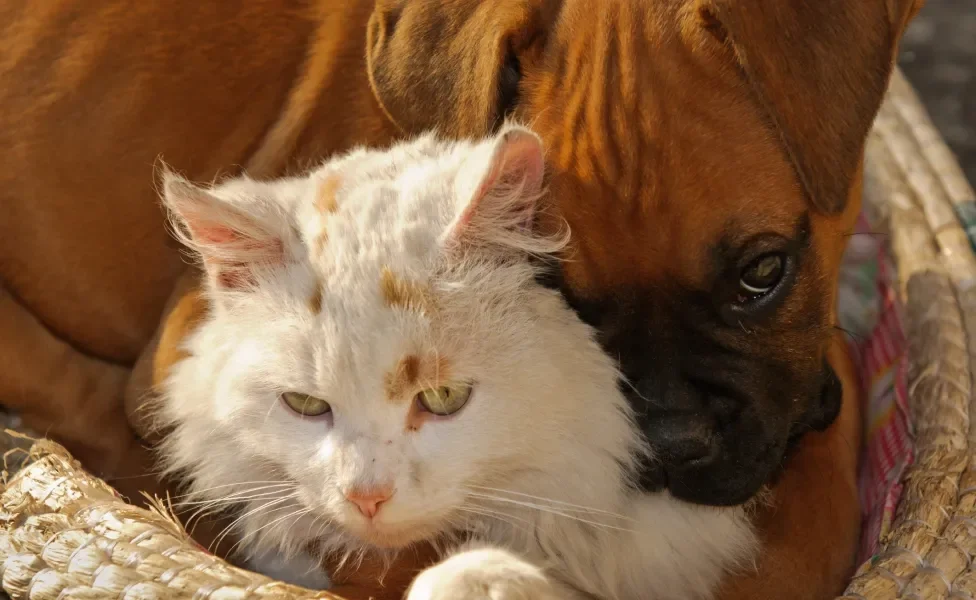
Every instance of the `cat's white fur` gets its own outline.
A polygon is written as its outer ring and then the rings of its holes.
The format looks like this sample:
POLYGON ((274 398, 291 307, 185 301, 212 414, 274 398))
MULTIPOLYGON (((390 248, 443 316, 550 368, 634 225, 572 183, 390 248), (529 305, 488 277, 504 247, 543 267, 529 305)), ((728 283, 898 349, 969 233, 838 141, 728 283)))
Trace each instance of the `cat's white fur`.
POLYGON ((238 508, 237 527, 256 568, 311 586, 326 584, 307 551, 311 541, 319 553, 399 548, 421 539, 468 540, 417 579, 407 596, 412 600, 578 598, 585 592, 605 599, 705 599, 726 570, 750 561, 756 540, 743 510, 691 506, 662 493, 642 494, 631 484, 638 461, 649 459, 618 384, 618 370, 559 294, 536 284, 529 254, 557 251, 566 239, 537 237, 526 225, 540 193, 543 158, 540 140, 527 130, 509 126, 497 136, 476 142, 447 142, 428 135, 382 150, 358 150, 329 162, 305 176, 264 182, 241 178, 205 190, 167 173, 163 196, 184 242, 201 255, 207 268, 212 313, 186 343, 189 354, 166 382, 160 420, 174 429, 163 450, 167 465, 188 475, 195 499, 238 508), (450 380, 474 382, 468 405, 451 417, 426 420, 416 431, 406 427, 415 388, 401 401, 388 400, 384 379, 405 354, 442 356, 450 365, 450 380), (427 289, 433 302, 426 310, 390 305, 379 284, 384 270, 427 289), (342 495, 349 487, 383 483, 397 490, 370 521, 342 495), (284 390, 309 394, 332 403, 331 418, 303 419, 278 401, 284 390), (321 199, 334 191, 334 207, 321 199), (221 279, 228 271, 244 278, 221 279))

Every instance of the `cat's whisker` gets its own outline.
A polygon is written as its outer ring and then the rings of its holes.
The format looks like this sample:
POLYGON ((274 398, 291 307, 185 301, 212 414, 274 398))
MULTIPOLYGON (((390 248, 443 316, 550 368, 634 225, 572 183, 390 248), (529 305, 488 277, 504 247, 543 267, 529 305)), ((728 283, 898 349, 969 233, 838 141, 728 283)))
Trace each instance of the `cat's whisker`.
POLYGON ((533 523, 527 519, 521 518, 501 510, 475 503, 469 503, 457 509, 462 511, 477 514, 502 518, 507 522, 512 523, 516 521, 531 527, 533 523))
MULTIPOLYGON (((255 534, 269 526, 279 521, 279 518, 264 525, 257 530, 250 533, 241 538, 231 546, 227 553, 228 556, 232 555, 239 547, 242 548, 246 545, 246 540, 255 534)), ((272 508, 267 512, 276 512, 283 509, 292 508, 292 505, 285 505, 272 508)), ((280 518, 286 518, 295 513, 293 512, 285 515, 280 518)))
MULTIPOLYGON (((236 542, 229 551, 228 554, 232 554, 237 547, 245 545, 249 538, 258 534, 262 531, 277 524, 286 519, 293 517, 299 518, 305 514, 311 512, 311 509, 306 508, 304 509, 296 510, 283 516, 277 518, 249 533, 236 542)), ((282 509, 286 507, 278 507, 282 509)))
POLYGON ((362 564, 366 549, 360 544, 355 547, 356 548, 346 547, 342 552, 342 556, 336 564, 334 572, 338 573, 350 565, 354 571, 359 568, 362 564))
POLYGON ((558 510, 553 507, 530 502, 522 501, 483 494, 472 493, 468 492, 470 497, 520 506, 526 508, 530 508, 545 513, 563 517, 569 519, 597 527, 625 532, 631 532, 631 529, 626 528, 585 518, 558 510))
POLYGON ((267 421, 270 417, 276 406, 278 406, 280 401, 277 397, 271 402, 269 403, 269 407, 267 411, 264 416, 264 423, 267 423, 267 421))
POLYGON ((218 535, 213 544, 214 548, 218 547, 222 541, 233 529, 236 525, 245 519, 262 511, 277 510, 281 508, 287 508, 287 505, 283 507, 278 505, 280 505, 292 499, 292 495, 287 495, 264 503, 240 515, 232 522, 222 529, 221 533, 218 535), (277 509, 272 507, 279 506, 277 509))
MULTIPOLYGON (((223 541, 234 529, 242 519, 240 516, 238 519, 224 527, 220 532, 211 545, 213 549, 218 547, 223 541)), ((270 502, 260 507, 268 512, 274 512, 288 507, 288 505, 282 505, 283 499, 278 499, 280 501, 270 502)), ((228 556, 232 554, 234 549, 239 544, 235 543, 228 552, 228 556)))
POLYGON ((514 505, 556 515, 596 524, 621 528, 621 525, 613 525, 613 520, 636 522, 634 519, 611 513, 603 514, 598 513, 594 514, 590 511, 585 509, 577 509, 550 505, 543 503, 483 494, 469 494, 470 497, 492 502, 514 505), (607 517, 609 521, 600 521, 596 519, 607 517), (587 515, 592 518, 590 520, 584 519, 587 515))
MULTIPOLYGON (((276 485, 261 486, 237 492, 227 497, 197 501, 186 501, 174 503, 177 508, 193 506, 200 506, 186 519, 186 528, 190 529, 198 524, 199 520, 229 507, 249 501, 272 496, 280 496, 285 489, 292 487, 291 484, 274 484, 276 485), (269 490, 262 493, 249 496, 243 495, 262 490, 269 490)), ((183 497, 191 497, 197 494, 188 494, 183 497)))
POLYGON ((232 503, 217 505, 206 505, 199 508, 192 513, 186 520, 186 528, 191 529, 197 526, 202 519, 218 513, 227 508, 236 505, 232 503))
POLYGON ((495 519, 518 529, 525 535, 529 535, 533 527, 531 522, 500 511, 494 511, 482 506, 472 505, 461 507, 457 511, 495 519), (525 524, 524 528, 521 524, 525 524))
MULTIPOLYGON (((653 405, 653 403, 643 395, 641 391, 637 389, 629 379, 621 372, 619 372, 618 379, 624 382, 627 386, 638 398, 644 402, 648 403, 649 405, 653 405)), ((618 355, 618 362, 620 361, 620 357, 618 355)))
POLYGON ((317 514, 311 523, 310 523, 308 528, 310 531, 317 526, 318 528, 312 538, 313 539, 317 539, 322 538, 325 533, 334 520, 330 517, 327 517, 324 511, 317 509, 313 511, 317 514))
POLYGON ((263 491, 259 493, 249 493, 249 491, 241 492, 236 495, 227 496, 214 499, 199 500, 193 501, 184 501, 173 503, 177 508, 206 505, 219 505, 239 503, 274 496, 280 496, 283 489, 272 489, 274 490, 263 491))
POLYGON ((344 549, 335 564, 333 571, 335 573, 341 572, 345 566, 351 553, 350 549, 344 549))
MULTIPOLYGON (((241 487, 249 485, 265 486, 269 487, 274 486, 279 486, 286 487, 294 484, 287 482, 268 480, 270 481, 247 481, 225 484, 204 488, 195 489, 189 492, 171 497, 172 499, 176 499, 205 494, 220 489, 224 489, 230 487, 241 487)), ((252 489, 264 489, 262 488, 249 488, 252 489)))
POLYGON ((176 507, 183 507, 230 504, 242 504, 250 500, 257 500, 271 496, 280 496, 288 492, 288 488, 276 488, 278 489, 266 490, 252 493, 248 491, 241 492, 235 495, 197 500, 189 500, 181 502, 173 502, 176 507))
POLYGON ((574 509, 575 510, 592 514, 600 514, 614 517, 623 520, 636 522, 636 519, 619 513, 585 506, 520 492, 484 486, 473 485, 469 485, 468 488, 490 492, 501 493, 543 502, 554 505, 564 510, 574 509))
MULTIPOLYGON (((287 530, 294 526, 300 518, 312 512, 311 508, 305 508, 295 512, 290 515, 294 520, 294 522, 284 527, 287 530)), ((285 524, 280 523, 276 526, 281 526, 285 524)), ((281 521, 285 519, 278 519, 281 521)), ((272 531, 274 528, 272 526, 272 531)))
MULTIPOLYGON (((255 496, 230 499, 221 499, 205 502, 191 514, 187 521, 187 527, 195 526, 204 518, 213 515, 229 508, 237 506, 244 503, 268 498, 273 499, 280 497, 280 492, 274 492, 255 496)), ((186 505, 178 505, 179 508, 186 505)))
MULTIPOLYGON (((322 519, 323 515, 320 511, 317 511, 317 513, 315 517, 309 525, 307 529, 311 530, 316 526, 318 522, 322 519)), ((312 538, 316 537, 318 536, 312 536, 314 537, 312 538)))

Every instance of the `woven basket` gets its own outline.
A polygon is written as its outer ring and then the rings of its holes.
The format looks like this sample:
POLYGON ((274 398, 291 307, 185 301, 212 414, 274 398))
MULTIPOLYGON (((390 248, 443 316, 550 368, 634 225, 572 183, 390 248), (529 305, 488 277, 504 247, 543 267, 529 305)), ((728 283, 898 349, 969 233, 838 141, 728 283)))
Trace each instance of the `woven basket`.
MULTIPOLYGON (((897 71, 868 143, 865 176, 865 211, 887 236, 888 249, 897 274, 897 289, 907 343, 909 421, 912 426, 913 464, 904 472, 897 512, 866 546, 878 552, 861 566, 845 593, 844 600, 933 599, 976 599, 976 575, 971 559, 976 551, 976 473, 969 465, 970 409, 976 349, 968 344, 976 338, 976 261, 972 245, 957 215, 973 211, 974 194, 904 77, 897 71)), ((30 444, 17 437, 0 435, 0 447, 21 446, 8 454, 0 488, 0 584, 12 600, 100 599, 156 599, 339 598, 329 593, 308 591, 230 566, 195 546, 165 509, 145 510, 124 503, 108 485, 84 472, 62 447, 45 440, 30 444)))
POLYGON ((976 198, 949 149, 945 146, 904 76, 896 71, 889 92, 868 140, 865 174, 865 209, 877 211, 877 221, 883 228, 897 273, 897 286, 908 345, 908 401, 914 441, 914 462, 905 472, 901 497, 891 528, 883 534, 879 553, 861 566, 845 593, 844 600, 909 599, 976 599, 976 571, 972 570, 976 543, 976 465, 970 464, 971 415, 973 398, 973 376, 976 371, 976 261, 973 245, 957 215, 971 213, 976 198))

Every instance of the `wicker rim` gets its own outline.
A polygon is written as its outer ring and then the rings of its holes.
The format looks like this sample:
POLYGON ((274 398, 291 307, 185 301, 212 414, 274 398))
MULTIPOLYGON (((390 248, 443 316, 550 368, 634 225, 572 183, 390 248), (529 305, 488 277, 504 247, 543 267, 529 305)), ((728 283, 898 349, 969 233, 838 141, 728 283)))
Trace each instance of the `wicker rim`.
POLYGON ((189 598, 196 600, 344 600, 328 592, 307 590, 232 566, 197 547, 161 502, 152 511, 126 504, 106 483, 84 471, 64 448, 48 440, 38 440, 32 447, 25 467, 8 481, 0 494, 0 582, 12 600, 56 600, 60 599, 99 600, 110 598, 129 600, 173 600, 189 598))
POLYGON ((972 570, 976 544, 976 470, 970 464, 970 443, 976 423, 971 422, 973 377, 976 366, 976 258, 956 211, 976 199, 951 151, 946 147, 906 78, 896 69, 887 96, 868 140, 865 170, 865 208, 876 211, 889 235, 890 248, 898 273, 898 287, 908 342, 908 388, 915 449, 915 461, 906 471, 901 499, 890 531, 883 535, 881 552, 860 568, 842 598, 848 600, 976 598, 976 571, 972 570))

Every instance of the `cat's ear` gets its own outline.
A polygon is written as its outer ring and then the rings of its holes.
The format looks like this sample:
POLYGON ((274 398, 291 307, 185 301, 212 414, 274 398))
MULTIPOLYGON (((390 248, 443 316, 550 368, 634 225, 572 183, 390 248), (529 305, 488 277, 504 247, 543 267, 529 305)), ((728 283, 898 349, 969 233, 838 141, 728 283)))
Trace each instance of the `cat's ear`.
POLYGON ((505 126, 498 135, 477 145, 464 161, 454 182, 458 212, 445 233, 445 241, 453 245, 501 245, 529 251, 551 251, 537 247, 540 240, 532 231, 534 216, 543 193, 545 161, 543 144, 539 137, 530 130, 516 126, 505 126))
POLYGON ((233 204, 167 170, 163 175, 163 201, 170 213, 175 236, 185 245, 199 255, 211 282, 217 289, 240 290, 253 286, 256 269, 271 268, 283 264, 285 260, 284 241, 275 220, 283 218, 269 207, 260 205, 246 207, 233 204))

